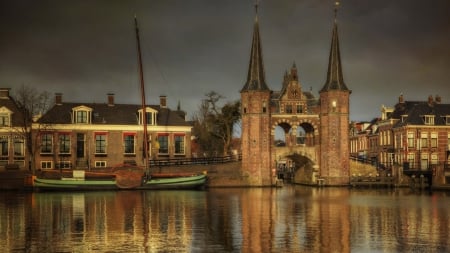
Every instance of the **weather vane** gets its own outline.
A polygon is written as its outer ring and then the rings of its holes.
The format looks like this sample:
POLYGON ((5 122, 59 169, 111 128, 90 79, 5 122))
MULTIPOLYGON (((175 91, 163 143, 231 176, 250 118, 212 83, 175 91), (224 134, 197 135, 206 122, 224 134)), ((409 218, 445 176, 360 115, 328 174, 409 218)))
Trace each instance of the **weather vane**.
POLYGON ((340 0, 336 0, 335 2, 335 6, 334 10, 335 14, 335 22, 337 18, 337 14, 338 8, 340 4, 340 0))

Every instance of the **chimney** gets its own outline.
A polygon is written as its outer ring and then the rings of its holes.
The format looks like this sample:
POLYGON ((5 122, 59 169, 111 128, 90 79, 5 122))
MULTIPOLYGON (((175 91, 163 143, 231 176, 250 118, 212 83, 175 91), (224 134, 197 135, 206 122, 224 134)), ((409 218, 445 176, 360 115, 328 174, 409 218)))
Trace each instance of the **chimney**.
POLYGON ((163 108, 167 108, 167 97, 164 95, 160 95, 160 107, 163 108))
POLYGON ((10 88, 0 88, 0 99, 9 99, 9 94, 10 88))
POLYGON ((433 104, 434 100, 433 101, 433 97, 431 94, 428 98, 428 104, 431 105, 433 104))
POLYGON ((403 94, 400 94, 398 101, 400 103, 404 103, 404 99, 403 94))
POLYGON ((109 93, 107 94, 108 100, 108 106, 114 106, 114 93, 109 93))
POLYGON ((62 105, 62 93, 55 93, 55 104, 58 105, 62 105))
POLYGON ((436 95, 435 98, 436 103, 440 104, 441 102, 441 96, 440 95, 436 95))

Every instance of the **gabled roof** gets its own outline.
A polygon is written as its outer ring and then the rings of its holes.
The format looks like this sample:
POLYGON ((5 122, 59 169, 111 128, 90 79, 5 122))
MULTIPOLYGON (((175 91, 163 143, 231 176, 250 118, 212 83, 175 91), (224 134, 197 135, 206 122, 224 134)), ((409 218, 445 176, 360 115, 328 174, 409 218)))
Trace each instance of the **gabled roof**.
POLYGON ((404 101, 406 102, 396 104, 392 116, 393 119, 399 119, 399 121, 393 126, 396 127, 407 125, 425 125, 424 116, 434 116, 434 125, 446 125, 446 121, 445 117, 450 115, 450 104, 442 104, 434 102, 430 103, 426 101, 404 101), (407 116, 402 120, 402 116, 403 116, 407 116))
POLYGON ((263 61, 261 44, 259 32, 259 26, 257 12, 257 4, 255 7, 256 12, 254 26, 252 43, 247 80, 244 86, 240 92, 251 91, 270 91, 266 83, 265 78, 264 66, 263 61))
MULTIPOLYGON (((38 120, 38 123, 45 124, 72 124, 72 116, 73 108, 84 106, 92 109, 92 119, 91 124, 123 125, 138 125, 138 112, 141 108, 141 105, 125 104, 115 104, 112 106, 107 104, 89 103, 63 103, 54 106, 44 115, 38 120)), ((185 114, 183 111, 173 111, 167 108, 162 108, 158 105, 150 105, 146 107, 150 107, 158 112, 157 117, 157 125, 170 126, 187 126, 191 125, 183 119, 185 114)))

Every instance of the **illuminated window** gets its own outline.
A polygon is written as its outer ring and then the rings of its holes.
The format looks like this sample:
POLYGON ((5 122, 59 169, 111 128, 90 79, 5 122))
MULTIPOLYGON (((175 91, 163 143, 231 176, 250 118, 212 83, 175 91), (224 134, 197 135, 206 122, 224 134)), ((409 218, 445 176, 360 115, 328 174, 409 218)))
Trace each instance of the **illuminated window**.
POLYGON ((412 132, 408 132, 408 147, 410 148, 414 148, 414 133, 412 132))
POLYGON ((434 125, 434 115, 425 115, 424 118, 424 123, 427 125, 434 125))
POLYGON ((428 133, 424 132, 426 133, 421 133, 421 148, 427 148, 428 146, 428 133))
POLYGON ((432 148, 436 148, 438 143, 437 138, 437 136, 438 138, 437 133, 431 133, 431 146, 432 148))

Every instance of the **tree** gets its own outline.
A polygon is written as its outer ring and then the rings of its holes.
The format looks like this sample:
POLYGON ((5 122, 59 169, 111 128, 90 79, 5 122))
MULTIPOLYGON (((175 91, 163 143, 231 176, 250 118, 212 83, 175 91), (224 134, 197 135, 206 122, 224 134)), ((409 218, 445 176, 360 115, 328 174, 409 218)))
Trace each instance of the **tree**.
POLYGON ((205 94, 206 97, 199 106, 199 110, 193 117, 194 124, 193 129, 193 135, 196 136, 200 151, 204 152, 211 156, 212 155, 222 154, 226 155, 229 151, 233 135, 234 126, 240 121, 240 101, 229 102, 225 103, 221 108, 219 104, 223 96, 213 91, 205 94))
POLYGON ((18 129, 17 127, 17 134, 21 136, 25 141, 25 151, 30 158, 30 166, 34 173, 34 163, 35 153, 37 149, 32 145, 38 143, 33 140, 33 121, 39 117, 43 114, 49 109, 50 103, 50 93, 45 91, 39 92, 33 87, 23 85, 16 90, 12 96, 23 116, 21 117, 22 123, 18 129))

